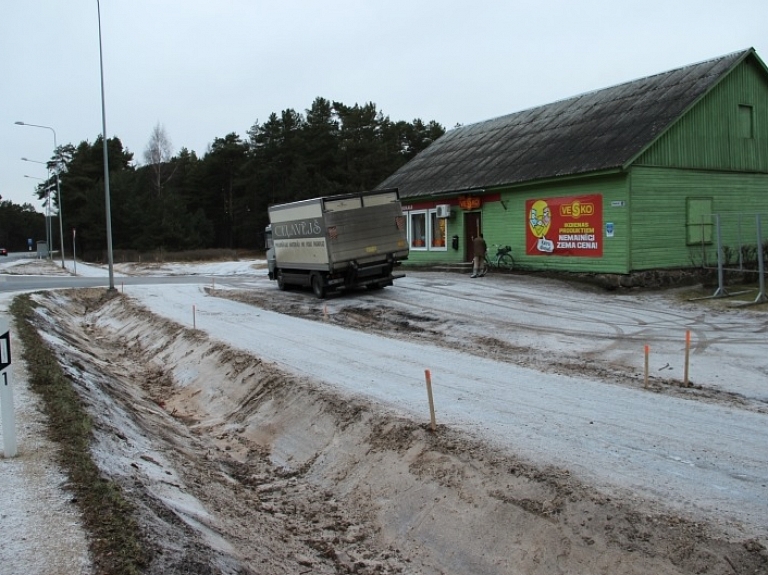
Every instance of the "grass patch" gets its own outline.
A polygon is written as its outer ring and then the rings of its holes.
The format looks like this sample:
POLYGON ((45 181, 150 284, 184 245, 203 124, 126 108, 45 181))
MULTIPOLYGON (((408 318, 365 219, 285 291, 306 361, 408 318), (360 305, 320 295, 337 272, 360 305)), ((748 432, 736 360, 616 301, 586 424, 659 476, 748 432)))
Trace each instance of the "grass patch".
POLYGON ((35 326, 34 304, 29 295, 15 297, 10 309, 15 319, 18 332, 23 345, 22 357, 27 365, 30 386, 41 398, 48 421, 49 436, 59 445, 59 460, 69 479, 68 487, 82 512, 85 526, 90 535, 90 548, 97 575, 138 575, 149 562, 149 556, 138 525, 133 516, 133 507, 122 495, 120 486, 103 476, 91 456, 92 422, 80 398, 58 363, 55 356, 42 339, 35 326))

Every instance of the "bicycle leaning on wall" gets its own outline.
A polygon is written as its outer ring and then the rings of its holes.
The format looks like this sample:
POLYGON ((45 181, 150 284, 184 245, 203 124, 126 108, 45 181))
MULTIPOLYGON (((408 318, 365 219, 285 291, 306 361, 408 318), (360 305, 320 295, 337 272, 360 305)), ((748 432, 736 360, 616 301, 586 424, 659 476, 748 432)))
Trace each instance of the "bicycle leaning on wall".
POLYGON ((515 267, 515 260, 511 253, 511 246, 503 246, 496 244, 492 247, 496 249, 495 255, 491 258, 486 251, 485 262, 484 261, 485 266, 480 275, 485 275, 489 270, 493 269, 507 271, 512 271, 515 267))

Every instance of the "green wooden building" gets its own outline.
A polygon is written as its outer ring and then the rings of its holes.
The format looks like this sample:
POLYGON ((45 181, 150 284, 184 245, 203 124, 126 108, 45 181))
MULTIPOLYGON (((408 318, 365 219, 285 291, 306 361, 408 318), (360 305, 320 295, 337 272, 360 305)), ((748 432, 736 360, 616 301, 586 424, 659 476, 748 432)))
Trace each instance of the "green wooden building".
POLYGON ((717 238, 727 247, 756 241, 759 226, 763 240, 768 240, 768 69, 752 48, 726 56, 449 131, 381 184, 380 188, 399 188, 407 218, 412 264, 462 263, 471 260, 471 238, 482 231, 488 244, 511 245, 515 259, 527 269, 624 274, 646 270, 695 267, 716 261, 717 238))

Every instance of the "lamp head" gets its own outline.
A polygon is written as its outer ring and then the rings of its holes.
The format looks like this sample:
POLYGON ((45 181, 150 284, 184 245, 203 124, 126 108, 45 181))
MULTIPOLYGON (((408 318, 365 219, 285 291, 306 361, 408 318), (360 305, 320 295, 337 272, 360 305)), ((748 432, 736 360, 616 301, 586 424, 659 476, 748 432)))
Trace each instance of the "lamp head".
POLYGON ((21 121, 16 121, 15 124, 18 125, 25 125, 25 123, 21 121))

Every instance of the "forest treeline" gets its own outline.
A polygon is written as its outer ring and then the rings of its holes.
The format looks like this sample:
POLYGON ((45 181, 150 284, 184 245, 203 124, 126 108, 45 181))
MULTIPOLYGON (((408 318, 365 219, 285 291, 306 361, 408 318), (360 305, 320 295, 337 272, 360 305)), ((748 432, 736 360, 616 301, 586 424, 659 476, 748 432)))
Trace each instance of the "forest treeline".
MULTIPOLYGON (((214 139, 202 157, 185 148, 173 155, 169 138, 160 124, 154 128, 140 163, 116 136, 107 140, 113 246, 115 250, 150 251, 160 249, 171 251, 207 249, 262 249, 268 205, 306 198, 372 189, 446 131, 436 121, 392 121, 372 103, 350 106, 318 97, 303 114, 291 109, 271 114, 264 123, 254 123, 243 139, 234 132, 214 139)), ((102 136, 92 143, 59 146, 49 166, 59 170, 65 232, 65 250, 71 255, 73 227, 76 231, 77 251, 88 259, 98 259, 105 248, 106 227, 102 136)), ((21 229, 32 224, 21 217, 42 218, 40 214, 28 214, 33 206, 18 206, 0 201, 0 239, 11 249, 26 249, 27 237, 45 239, 45 225, 37 222, 38 229, 21 229)), ((54 179, 38 186, 37 196, 43 200, 49 187, 56 213, 55 184, 54 179)), ((53 227, 58 239, 58 222, 53 227)))

